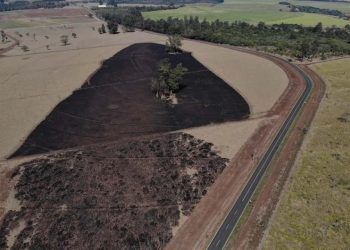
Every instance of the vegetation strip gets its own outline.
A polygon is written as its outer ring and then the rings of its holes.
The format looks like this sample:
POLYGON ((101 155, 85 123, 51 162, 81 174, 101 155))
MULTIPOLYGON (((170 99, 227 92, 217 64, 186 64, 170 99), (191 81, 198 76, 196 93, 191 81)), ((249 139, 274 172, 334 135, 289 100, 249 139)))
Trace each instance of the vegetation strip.
POLYGON ((231 23, 218 20, 211 22, 205 20, 200 21, 198 17, 191 16, 183 19, 175 18, 171 18, 158 20, 144 19, 140 11, 135 8, 116 8, 105 10, 95 10, 98 16, 105 19, 109 23, 116 23, 128 27, 133 27, 166 34, 178 34, 184 37, 229 45, 255 47, 260 50, 289 56, 301 59, 309 59, 315 57, 321 57, 323 60, 330 56, 350 55, 350 25, 346 25, 346 28, 330 27, 324 28, 321 22, 314 27, 306 27, 294 24, 281 24, 267 25, 262 22, 256 25, 249 24, 245 22, 235 22, 231 23))

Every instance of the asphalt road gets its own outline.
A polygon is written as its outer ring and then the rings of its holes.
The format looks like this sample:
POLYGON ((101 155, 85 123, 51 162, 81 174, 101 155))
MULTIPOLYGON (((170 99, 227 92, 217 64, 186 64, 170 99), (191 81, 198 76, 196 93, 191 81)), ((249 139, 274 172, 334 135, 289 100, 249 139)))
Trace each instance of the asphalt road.
POLYGON ((252 175, 247 183, 238 199, 235 203, 232 208, 227 215, 223 223, 215 235, 207 249, 212 250, 223 249, 230 235, 234 229, 247 204, 248 204, 258 184, 279 148, 286 136, 289 130, 297 116, 303 105, 307 100, 312 90, 313 84, 312 80, 308 76, 308 75, 296 66, 292 64, 291 65, 298 71, 305 81, 306 87, 303 93, 298 100, 285 121, 266 152, 259 163, 256 169, 252 175))

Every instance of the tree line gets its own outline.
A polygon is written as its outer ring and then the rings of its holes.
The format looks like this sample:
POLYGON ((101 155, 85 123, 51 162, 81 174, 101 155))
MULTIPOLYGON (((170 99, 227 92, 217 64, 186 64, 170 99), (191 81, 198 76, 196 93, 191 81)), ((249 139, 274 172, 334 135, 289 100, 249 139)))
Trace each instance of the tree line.
POLYGON ((222 21, 218 20, 210 22, 206 20, 201 20, 197 17, 173 18, 162 19, 158 20, 144 19, 141 12, 144 9, 136 8, 116 8, 97 14, 109 23, 113 22, 130 27, 167 34, 178 34, 184 37, 188 38, 229 45, 253 47, 268 52, 304 59, 318 56, 324 58, 329 56, 350 54, 350 25, 346 25, 344 28, 336 27, 323 27, 321 22, 313 27, 307 27, 295 24, 281 24, 267 25, 262 22, 255 25, 240 21, 230 23, 226 21, 222 21))
POLYGON ((64 1, 48 1, 44 0, 32 1, 23 1, 23 0, 5 3, 3 0, 0 0, 0 12, 5 11, 19 10, 28 9, 50 8, 62 8, 69 5, 69 3, 64 1))
POLYGON ((347 16, 342 12, 338 10, 331 9, 327 9, 310 6, 294 5, 288 2, 286 2, 282 1, 284 2, 279 2, 279 4, 288 6, 289 7, 291 12, 298 12, 311 13, 329 15, 336 16, 342 18, 347 18, 347 16))

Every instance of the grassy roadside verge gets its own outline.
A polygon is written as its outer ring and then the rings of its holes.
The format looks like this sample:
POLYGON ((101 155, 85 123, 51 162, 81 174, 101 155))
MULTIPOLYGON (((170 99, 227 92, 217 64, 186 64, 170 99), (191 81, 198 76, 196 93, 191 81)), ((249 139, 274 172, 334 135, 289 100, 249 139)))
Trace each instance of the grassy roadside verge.
POLYGON ((325 79, 327 86, 326 96, 316 116, 308 137, 291 178, 286 192, 282 195, 280 204, 273 220, 264 245, 264 249, 312 249, 316 248, 327 249, 346 249, 350 244, 350 152, 350 122, 343 121, 349 118, 345 114, 350 112, 349 108, 350 98, 350 86, 349 82, 350 76, 350 59, 345 59, 319 64, 313 67, 315 71, 325 79))

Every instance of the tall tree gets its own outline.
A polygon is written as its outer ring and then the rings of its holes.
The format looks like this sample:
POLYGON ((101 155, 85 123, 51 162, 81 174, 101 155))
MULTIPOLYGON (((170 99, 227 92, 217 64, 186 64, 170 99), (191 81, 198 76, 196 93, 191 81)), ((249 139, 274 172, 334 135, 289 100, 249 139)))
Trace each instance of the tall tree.
POLYGON ((60 38, 62 45, 65 46, 69 44, 68 36, 66 35, 62 35, 60 38))
POLYGON ((182 43, 182 37, 180 35, 176 34, 174 35, 172 35, 168 36, 168 40, 166 42, 166 50, 171 53, 179 52, 181 51, 182 43))
POLYGON ((177 64, 176 67, 172 68, 171 64, 169 60, 170 59, 164 59, 160 61, 158 68, 158 76, 157 78, 152 80, 152 86, 151 84, 152 91, 154 91, 155 92, 157 97, 159 97, 165 94, 166 95, 171 95, 175 92, 176 92, 180 89, 182 80, 184 75, 188 70, 187 68, 183 67, 181 63, 177 64))

